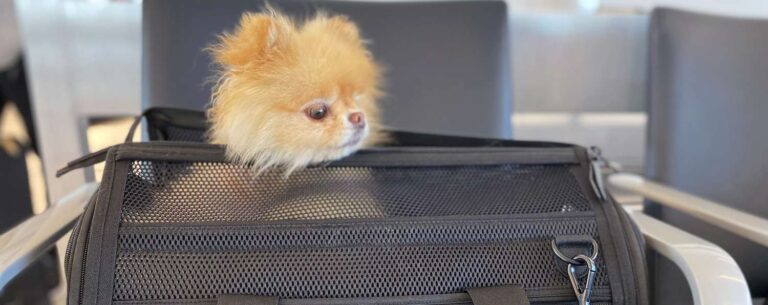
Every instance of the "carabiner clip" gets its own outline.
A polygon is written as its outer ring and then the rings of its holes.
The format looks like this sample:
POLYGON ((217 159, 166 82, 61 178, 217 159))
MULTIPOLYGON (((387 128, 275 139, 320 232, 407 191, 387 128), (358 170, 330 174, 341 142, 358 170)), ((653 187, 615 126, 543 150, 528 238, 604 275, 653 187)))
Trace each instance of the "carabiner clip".
POLYGON ((568 275, 573 289, 577 297, 578 303, 580 305, 590 305, 590 300, 597 270, 594 260, 586 255, 581 254, 574 257, 573 260, 582 263, 579 265, 586 265, 588 269, 587 279, 583 289, 580 286, 579 280, 576 274, 576 268, 574 264, 568 264, 568 275))

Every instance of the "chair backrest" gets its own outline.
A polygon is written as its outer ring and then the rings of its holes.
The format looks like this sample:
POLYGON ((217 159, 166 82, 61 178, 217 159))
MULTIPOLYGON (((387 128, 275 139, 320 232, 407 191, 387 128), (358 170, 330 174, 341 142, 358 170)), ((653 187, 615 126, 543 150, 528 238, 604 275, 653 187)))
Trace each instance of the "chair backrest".
MULTIPOLYGON (((668 9, 658 9, 653 12, 650 32, 649 107, 647 176, 680 189, 762 217, 768 217, 768 107, 768 20, 754 20, 711 16, 668 9)), ((716 243, 733 255, 742 267, 754 296, 768 297, 768 249, 680 213, 649 204, 649 211, 669 223, 716 243)), ((666 285, 655 290, 670 300, 680 297, 679 289, 666 285)), ((656 266, 656 279, 668 279, 671 268, 656 266)))
MULTIPOLYGON (((359 25, 364 36, 372 41, 371 49, 374 55, 387 69, 385 89, 388 95, 381 101, 385 124, 396 129, 427 132, 494 137, 511 137, 511 71, 507 31, 507 10, 504 1, 454 1, 396 2, 320 1, 292 0, 288 1, 272 1, 272 5, 293 16, 308 16, 318 9, 347 15, 359 25)), ((202 50, 216 40, 216 35, 233 29, 243 11, 257 11, 263 8, 263 1, 243 0, 209 1, 205 0, 167 0, 163 1, 145 1, 143 17, 144 33, 143 85, 144 107, 157 106, 169 106, 202 110, 209 101, 211 72, 210 57, 202 50)))

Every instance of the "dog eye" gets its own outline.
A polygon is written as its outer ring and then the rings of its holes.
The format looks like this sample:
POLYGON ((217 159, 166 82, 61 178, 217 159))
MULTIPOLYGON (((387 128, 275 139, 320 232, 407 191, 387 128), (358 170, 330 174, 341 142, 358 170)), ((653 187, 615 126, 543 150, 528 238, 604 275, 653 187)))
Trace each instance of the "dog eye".
POLYGON ((327 106, 324 104, 317 104, 310 106, 305 110, 308 117, 309 117, 316 120, 320 120, 324 118, 327 114, 328 112, 327 106))

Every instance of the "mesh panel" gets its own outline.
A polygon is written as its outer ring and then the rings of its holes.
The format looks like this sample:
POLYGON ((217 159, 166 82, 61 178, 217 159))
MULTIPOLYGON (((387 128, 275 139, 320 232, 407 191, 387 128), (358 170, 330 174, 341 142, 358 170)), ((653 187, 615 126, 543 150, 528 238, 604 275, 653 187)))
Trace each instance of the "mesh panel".
MULTIPOLYGON (((549 243, 553 234, 595 234, 594 224, 582 219, 567 221, 549 220, 476 222, 467 224, 460 222, 429 222, 398 224, 374 224, 359 226, 340 225, 336 227, 297 225, 290 227, 263 227, 218 229, 149 229, 140 227, 124 229, 120 238, 120 249, 117 262, 114 298, 118 300, 151 299, 203 299, 225 294, 277 295, 288 298, 350 297, 378 297, 435 294, 462 292, 465 288, 505 284, 517 284, 529 289, 568 288, 569 282, 556 268, 549 243)), ((597 288, 608 288, 604 272, 600 272, 596 281, 597 288)), ((603 271, 602 261, 597 261, 603 271)))
POLYGON ((248 169, 225 163, 175 163, 144 161, 135 161, 127 183, 122 220, 127 223, 168 222, 262 221, 339 218, 368 218, 428 216, 517 214, 583 211, 589 210, 589 204, 567 166, 480 166, 449 168, 316 168, 297 172, 286 179, 279 173, 267 173, 254 178, 248 169))
MULTIPOLYGON (((556 289, 570 291, 569 281, 557 266, 548 243, 555 235, 597 235, 589 205, 568 165, 524 165, 394 168, 333 167, 303 170, 285 178, 279 173, 266 173, 254 178, 249 169, 226 163, 133 161, 128 175, 123 201, 113 296, 118 301, 144 300, 210 299, 222 294, 278 295, 285 298, 328 298, 405 296, 461 292, 468 287, 514 284, 530 289, 556 289)), ((608 291, 606 272, 599 272, 595 288, 608 291)), ((602 259, 597 264, 604 270, 602 259)))

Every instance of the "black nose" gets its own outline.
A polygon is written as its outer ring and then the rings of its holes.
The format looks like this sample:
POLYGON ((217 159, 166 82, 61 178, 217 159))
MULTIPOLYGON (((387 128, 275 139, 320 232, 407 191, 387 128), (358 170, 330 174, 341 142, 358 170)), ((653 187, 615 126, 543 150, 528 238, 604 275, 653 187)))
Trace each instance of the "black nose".
POLYGON ((366 124, 364 114, 361 112, 355 112, 350 114, 348 118, 350 122, 354 127, 359 128, 364 128, 366 124))

